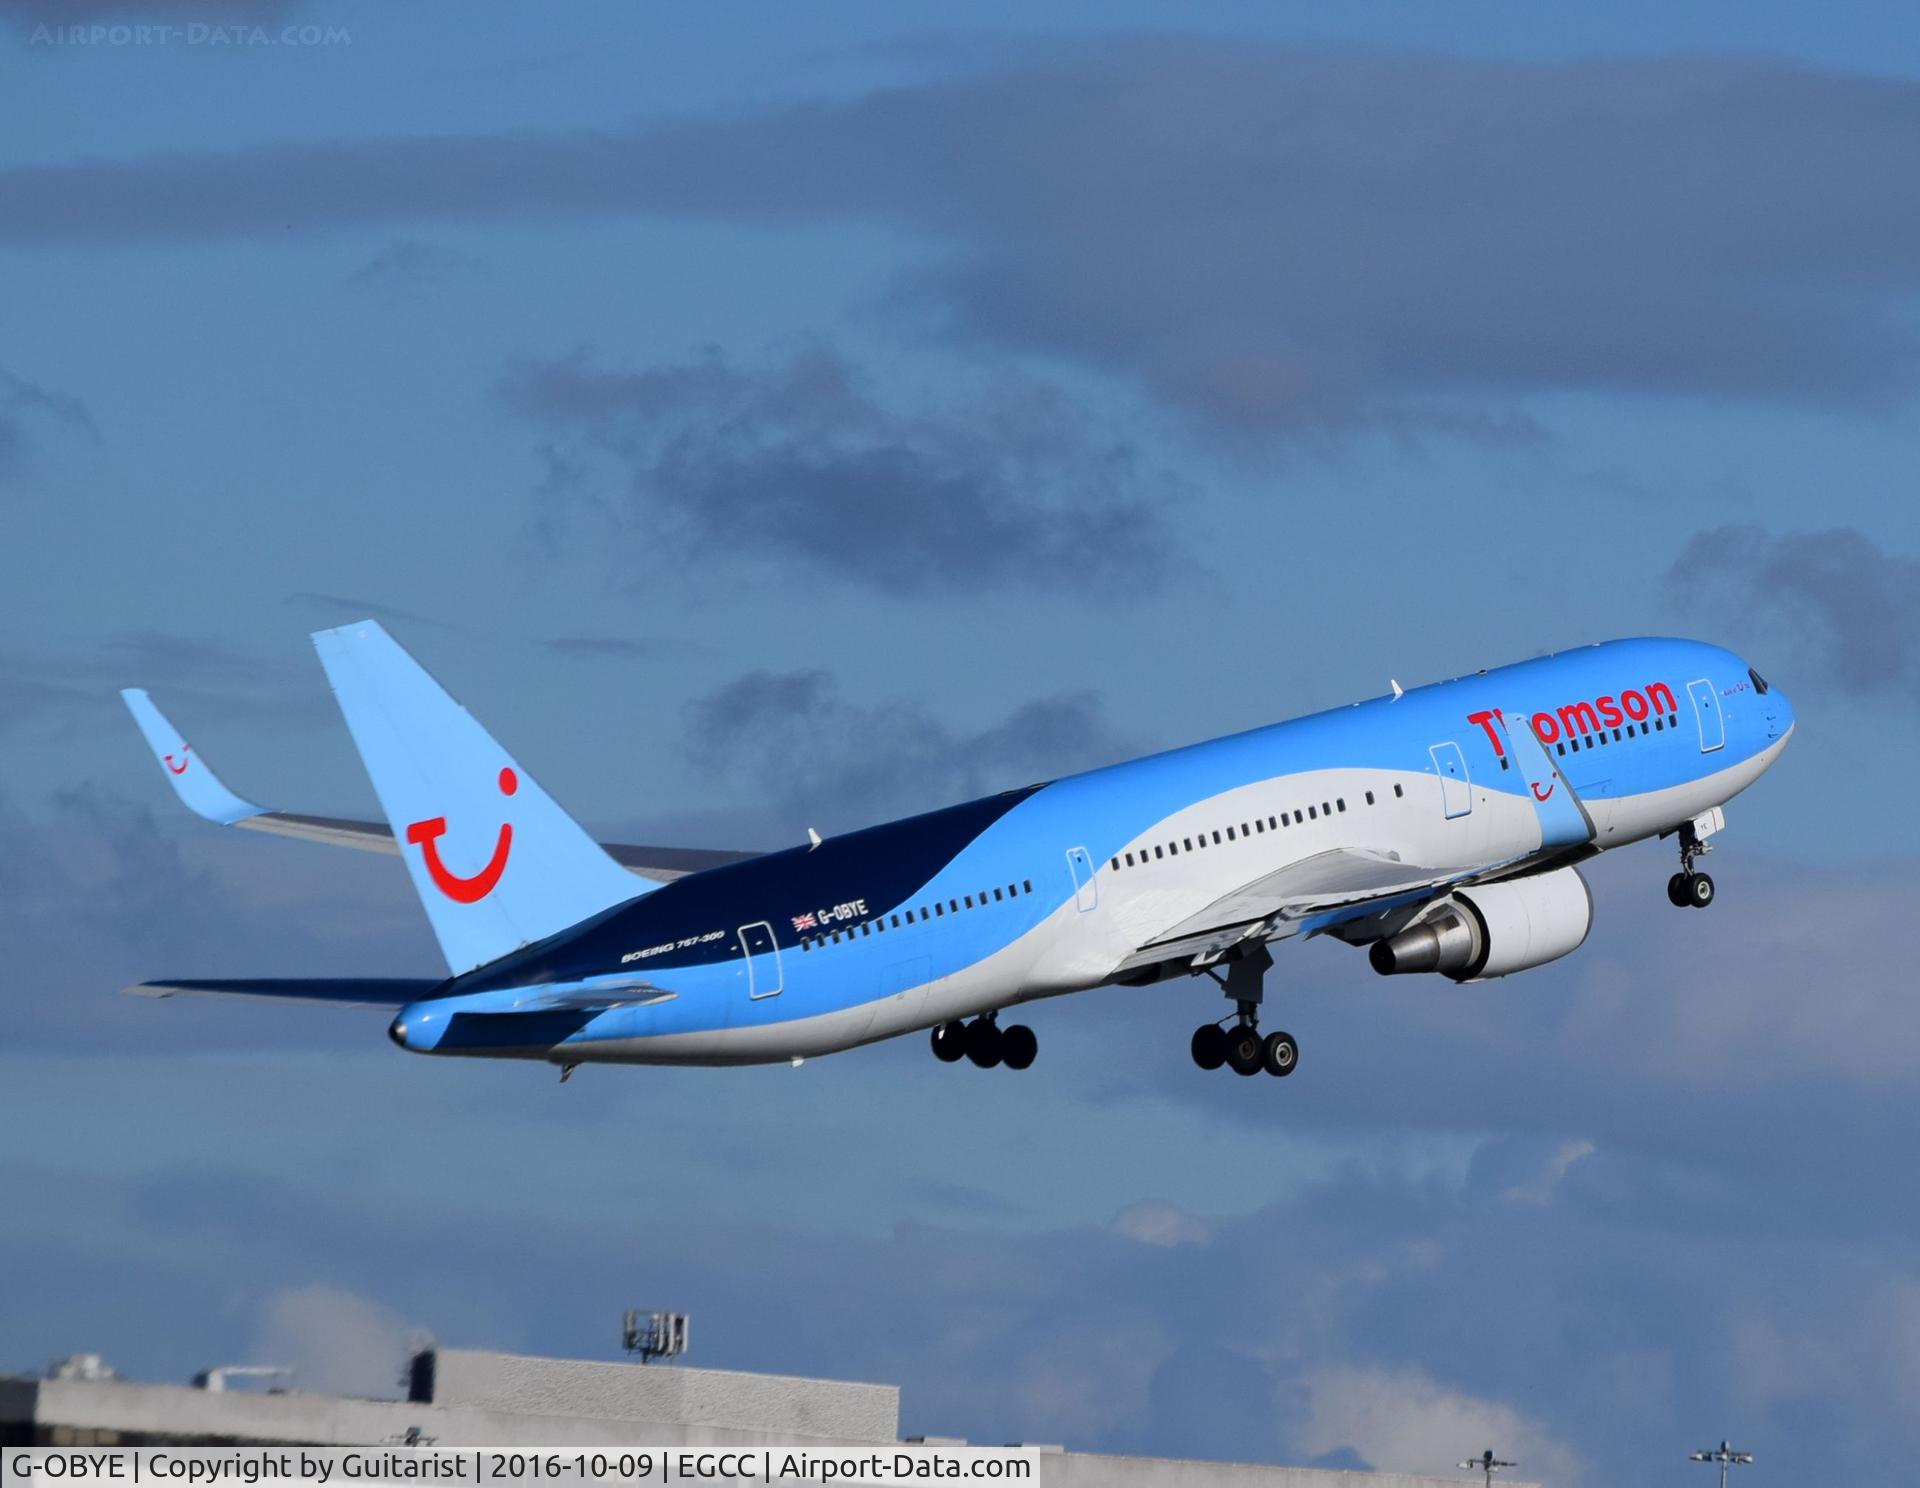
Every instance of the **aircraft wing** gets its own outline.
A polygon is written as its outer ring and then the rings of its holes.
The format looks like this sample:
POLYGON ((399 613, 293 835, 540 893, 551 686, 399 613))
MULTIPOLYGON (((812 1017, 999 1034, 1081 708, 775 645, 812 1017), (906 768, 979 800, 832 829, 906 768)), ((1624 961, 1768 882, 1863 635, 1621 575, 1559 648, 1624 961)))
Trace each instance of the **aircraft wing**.
MULTIPOLYGON (((399 846, 386 823, 284 812, 265 808, 238 796, 226 787, 142 689, 124 689, 121 694, 177 797, 198 815, 215 823, 310 841, 398 855, 399 846)), ((600 845, 616 862, 639 877, 664 883, 704 870, 750 859, 759 854, 736 851, 609 843, 600 845)))
POLYGON ((1365 849, 1337 848, 1297 861, 1239 887, 1140 946, 1121 966, 1122 972, 1176 959, 1209 965, 1234 946, 1248 940, 1272 941, 1296 934, 1311 921, 1355 908, 1385 908, 1395 900, 1422 897, 1449 885, 1498 874, 1507 864, 1456 871, 1411 863, 1365 849))

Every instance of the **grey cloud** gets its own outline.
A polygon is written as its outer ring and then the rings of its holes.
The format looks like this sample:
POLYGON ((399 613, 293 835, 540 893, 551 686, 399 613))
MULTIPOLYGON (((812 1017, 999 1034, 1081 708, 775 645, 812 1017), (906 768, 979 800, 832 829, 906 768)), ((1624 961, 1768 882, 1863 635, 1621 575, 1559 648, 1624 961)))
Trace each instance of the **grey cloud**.
POLYGON ((459 629, 463 628, 417 611, 372 601, 318 591, 298 591, 288 596, 288 603, 318 608, 337 614, 378 618, 445 629, 459 629))
POLYGON ((0 633, 0 733, 34 730, 54 735, 107 726, 133 728, 117 692, 125 686, 154 688, 163 708, 230 710, 239 704, 252 712, 269 705, 276 717, 292 722, 312 722, 330 714, 331 702, 308 673, 212 641, 149 629, 110 634, 86 648, 56 649, 0 633))
POLYGON ((625 661, 655 660, 663 656, 685 651, 691 644, 668 638, 615 636, 609 635, 568 635, 549 638, 542 644, 557 655, 580 658, 601 658, 625 661))
POLYGON ((747 674, 686 706, 686 747, 689 757, 718 773, 763 785, 774 781, 777 801, 795 824, 840 830, 1109 762, 1132 752, 1092 693, 1071 693, 1026 703, 992 726, 970 732, 952 729, 918 704, 900 701, 864 706, 845 700, 831 675, 817 671, 762 673, 747 674))
POLYGON ((293 1010, 121 999, 120 988, 168 976, 285 974, 305 968, 319 974, 406 974, 430 953, 415 908, 401 883, 346 854, 309 855, 290 843, 253 843, 251 834, 220 833, 216 851, 204 854, 213 831, 167 799, 154 805, 90 784, 59 792, 45 807, 30 810, 0 795, 0 903, 0 962, 8 969, 0 991, 0 1043, 9 1048, 116 1050, 163 1047, 233 1047, 262 1042, 302 1043, 326 1038, 331 1025, 344 1045, 376 1035, 377 1024, 351 1018, 316 1024, 293 1010))
POLYGON ((270 235, 350 226, 661 213, 752 223, 835 220, 903 226, 934 247, 893 292, 956 340, 1030 349, 1122 372, 1220 426, 1264 432, 1376 426, 1498 440, 1538 437, 1519 399, 1538 390, 1643 390, 1879 406, 1911 394, 1917 362, 1908 304, 1920 277, 1920 83, 1747 59, 1684 58, 1522 62, 1160 38, 1039 53, 1038 59, 843 100, 605 131, 299 145, 18 168, 0 174, 0 234, 14 242, 270 235))
POLYGON ((37 436, 49 430, 59 431, 97 444, 98 431, 87 405, 80 398, 20 378, 0 369, 0 485, 12 484, 28 468, 37 449, 37 436))
POLYGON ((1690 538, 1665 577, 1671 599, 1682 609, 1694 614, 1731 613, 1736 622, 1785 647, 1813 682, 1824 682, 1861 695, 1889 694, 1920 699, 1920 559, 1887 552, 1867 535, 1851 527, 1775 534, 1753 525, 1733 525, 1701 532, 1690 538))
POLYGON ((742 366, 719 352, 635 371, 609 370, 582 356, 522 363, 502 383, 502 401, 556 444, 544 515, 548 537, 563 541, 568 527, 586 517, 649 551, 651 569, 701 564, 717 552, 750 554, 772 563, 806 562, 817 569, 894 595, 911 596, 1021 584, 1075 587, 1152 584, 1188 565, 1161 510, 1181 488, 1150 469, 1127 442, 1105 435, 1058 387, 1008 373, 979 390, 924 407, 882 399, 869 376, 831 348, 815 346, 757 366, 742 366), (595 460, 612 467, 613 497, 596 495, 595 460))
POLYGON ((412 240, 391 241, 340 281, 342 289, 389 303, 415 298, 449 283, 486 273, 486 264, 473 256, 435 244, 412 240))

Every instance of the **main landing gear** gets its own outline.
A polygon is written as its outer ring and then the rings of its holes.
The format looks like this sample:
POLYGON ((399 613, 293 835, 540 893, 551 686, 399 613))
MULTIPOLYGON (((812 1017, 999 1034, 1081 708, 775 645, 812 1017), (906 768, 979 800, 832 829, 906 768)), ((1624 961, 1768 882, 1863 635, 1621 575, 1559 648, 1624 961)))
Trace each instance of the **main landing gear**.
POLYGON ((1694 863, 1698 857, 1711 850, 1709 845, 1701 838, 1691 822, 1679 827, 1681 871, 1669 878, 1667 892, 1670 902, 1677 907, 1706 908, 1715 900, 1715 887, 1711 876, 1695 870, 1694 863))
POLYGON ((1235 1021, 1231 1029, 1220 1023, 1204 1024, 1194 1032, 1191 1044, 1192 1059, 1201 1069, 1212 1071, 1225 1065, 1244 1077, 1264 1071, 1279 1078, 1290 1075, 1298 1065, 1299 1051, 1296 1041, 1286 1032, 1276 1031, 1262 1037, 1258 1027, 1258 1009, 1263 997, 1262 981, 1273 960, 1264 943, 1249 954, 1228 964, 1225 980, 1215 977, 1236 1005, 1235 1021))
POLYGON ((934 1055, 943 1062, 952 1063, 964 1058, 983 1069, 1003 1065, 1012 1070, 1024 1070, 1032 1064, 1037 1054, 1037 1038, 1029 1026, 1016 1024, 1001 1030, 995 1013, 987 1013, 967 1023, 956 1021, 936 1026, 931 1032, 931 1045, 934 1055))

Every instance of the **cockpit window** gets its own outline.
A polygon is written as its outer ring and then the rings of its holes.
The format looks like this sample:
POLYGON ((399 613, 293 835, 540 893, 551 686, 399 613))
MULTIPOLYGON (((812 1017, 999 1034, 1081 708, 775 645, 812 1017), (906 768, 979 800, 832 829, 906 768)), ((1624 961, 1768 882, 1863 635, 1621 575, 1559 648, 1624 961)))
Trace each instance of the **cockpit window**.
POLYGON ((1768 693, 1769 686, 1765 679, 1754 669, 1749 667, 1749 676, 1759 694, 1764 695, 1768 693))

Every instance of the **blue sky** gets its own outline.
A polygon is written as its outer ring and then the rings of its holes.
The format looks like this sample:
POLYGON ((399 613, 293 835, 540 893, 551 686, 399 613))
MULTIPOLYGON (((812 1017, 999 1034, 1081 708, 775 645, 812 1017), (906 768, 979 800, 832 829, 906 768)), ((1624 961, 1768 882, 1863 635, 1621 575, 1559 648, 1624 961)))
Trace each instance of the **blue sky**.
POLYGON ((0 956, 0 1265, 33 1285, 0 1322, 0 1367, 88 1347, 154 1378, 242 1357, 294 1357, 312 1386, 384 1389, 408 1337, 602 1356, 627 1304, 693 1311, 703 1363, 899 1380, 908 1430, 1103 1448, 1432 1470, 1491 1442, 1556 1483, 1689 1482, 1685 1451, 1731 1433, 1773 1472, 1884 1482, 1920 1438, 1920 1255, 1908 1136, 1920 1111, 1920 1026, 1900 934, 1919 882, 1909 745, 1919 691, 1920 43, 1901 8, 1417 5, 1188 7, 1176 34, 1151 5, 569 7, 565 19, 494 5, 5 0, 0 14, 0 956), (1655 846, 1595 865, 1600 923, 1579 956, 1506 984, 1447 990, 1383 983, 1340 946, 1293 946, 1278 968, 1305 1066, 1284 1089, 1204 1079, 1185 1062, 1193 987, 1111 990, 1038 1010, 1042 1060, 1025 1078, 936 1067, 916 1040, 781 1071, 552 1073, 401 1058, 369 1017, 127 1001, 118 986, 159 975, 433 973, 433 945, 395 863, 206 829, 172 809, 113 690, 146 684, 241 792, 289 809, 368 815, 373 803, 305 636, 360 614, 378 614, 587 823, 621 839, 764 847, 1556 648, 1622 634, 1688 632, 1740 648, 1795 696, 1800 737, 1719 838, 1712 917, 1673 915, 1655 846), (75 36, 70 25, 210 27, 239 18, 267 35, 75 36))

